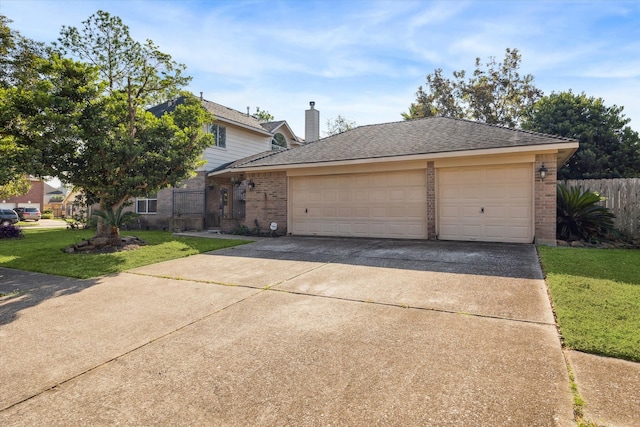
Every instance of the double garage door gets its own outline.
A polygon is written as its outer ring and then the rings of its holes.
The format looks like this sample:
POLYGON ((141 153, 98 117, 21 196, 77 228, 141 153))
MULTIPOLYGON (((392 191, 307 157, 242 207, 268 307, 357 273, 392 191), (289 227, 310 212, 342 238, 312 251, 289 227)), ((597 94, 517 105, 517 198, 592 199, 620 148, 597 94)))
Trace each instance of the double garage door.
MULTIPOLYGON (((290 233, 301 235, 427 239, 427 198, 425 169, 411 171, 290 177, 290 210, 291 216, 290 233)), ((531 164, 453 168, 437 169, 437 194, 436 203, 438 238, 442 240, 462 240, 529 243, 533 240, 533 175, 531 164)))
POLYGON ((290 191, 291 233, 304 235, 394 238, 426 238, 426 176, 424 170, 411 171, 294 177, 290 177, 290 191))

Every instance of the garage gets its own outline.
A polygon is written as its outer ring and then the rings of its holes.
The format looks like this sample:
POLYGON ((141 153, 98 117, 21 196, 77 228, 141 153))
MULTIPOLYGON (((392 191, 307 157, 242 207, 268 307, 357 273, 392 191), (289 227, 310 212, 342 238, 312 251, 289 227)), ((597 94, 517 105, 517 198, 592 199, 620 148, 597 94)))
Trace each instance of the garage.
POLYGON ((444 240, 453 240, 528 243, 532 242, 534 237, 533 210, 533 164, 515 164, 510 165, 452 168, 439 168, 437 173, 438 205, 438 238, 444 240))
POLYGON ((423 119, 363 126, 290 149, 247 158, 212 174, 237 181, 243 179, 252 184, 247 194, 245 227, 276 222, 280 234, 498 242, 556 244, 556 195, 557 171, 577 149, 580 144, 575 140, 448 117, 431 117, 423 119))
POLYGON ((291 233, 301 235, 397 238, 427 238, 426 225, 426 177, 424 169, 411 171, 291 177, 289 183, 290 191, 291 233))

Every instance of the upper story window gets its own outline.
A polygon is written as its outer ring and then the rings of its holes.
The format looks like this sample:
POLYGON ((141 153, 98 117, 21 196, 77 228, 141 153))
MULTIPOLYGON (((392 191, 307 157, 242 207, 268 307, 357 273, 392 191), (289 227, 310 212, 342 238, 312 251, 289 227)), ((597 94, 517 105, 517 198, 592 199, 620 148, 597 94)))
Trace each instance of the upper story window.
POLYGON ((136 213, 143 214, 153 214, 157 213, 157 194, 152 194, 147 196, 147 198, 136 198, 136 213))
POLYGON ((276 133, 272 139, 272 150, 276 150, 285 149, 287 148, 287 144, 286 139, 281 133, 276 133))
POLYGON ((209 131, 214 137, 215 141, 214 146, 222 148, 226 148, 226 127, 220 125, 214 124, 209 125, 209 131))

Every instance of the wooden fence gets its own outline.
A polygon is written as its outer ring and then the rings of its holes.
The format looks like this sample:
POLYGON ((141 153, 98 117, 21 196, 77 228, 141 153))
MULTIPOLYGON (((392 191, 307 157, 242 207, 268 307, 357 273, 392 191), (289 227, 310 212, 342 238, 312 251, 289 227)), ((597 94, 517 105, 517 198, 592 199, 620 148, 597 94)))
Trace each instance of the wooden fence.
POLYGON ((615 227, 626 234, 635 238, 640 237, 640 178, 624 178, 620 179, 580 180, 573 180, 559 181, 569 187, 577 187, 597 193, 606 198, 601 204, 610 209, 616 216, 614 223, 615 227))

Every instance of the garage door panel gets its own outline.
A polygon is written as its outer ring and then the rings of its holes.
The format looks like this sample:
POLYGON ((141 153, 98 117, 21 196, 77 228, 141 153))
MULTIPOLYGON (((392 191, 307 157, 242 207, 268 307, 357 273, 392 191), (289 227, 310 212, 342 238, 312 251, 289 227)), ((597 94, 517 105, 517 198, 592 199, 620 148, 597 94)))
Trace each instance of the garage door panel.
POLYGON ((338 212, 337 215, 342 218, 349 217, 353 217, 353 208, 349 207, 341 206, 337 208, 338 212))
POLYGON ((426 238, 426 175, 424 170, 385 173, 340 175, 329 177, 324 176, 292 177, 290 181, 291 213, 291 229, 293 234, 304 234, 373 237, 426 238), (320 192, 322 197, 316 196, 320 192), (307 193, 303 197, 300 193, 307 193))
POLYGON ((354 199, 356 202, 368 202, 369 200, 369 194, 366 192, 359 191, 355 191, 354 196, 355 196, 354 199))
POLYGON ((312 202, 317 202, 322 201, 322 192, 320 191, 309 191, 307 199, 307 201, 312 202))
POLYGON ((338 195, 338 200, 341 202, 351 202, 353 199, 353 194, 351 191, 347 191, 339 190, 338 195))
POLYGON ((485 187, 484 197, 489 200, 494 199, 503 200, 505 196, 505 192, 509 192, 508 185, 499 185, 501 186, 493 185, 489 185, 485 187))
POLYGON ((333 191, 328 190, 324 190, 322 193, 322 201, 331 203, 337 201, 337 193, 334 189, 333 191))
POLYGON ((470 240, 512 242, 531 242, 533 238, 533 166, 528 164, 479 167, 443 168, 438 170, 438 228, 439 238, 451 240, 470 240))

